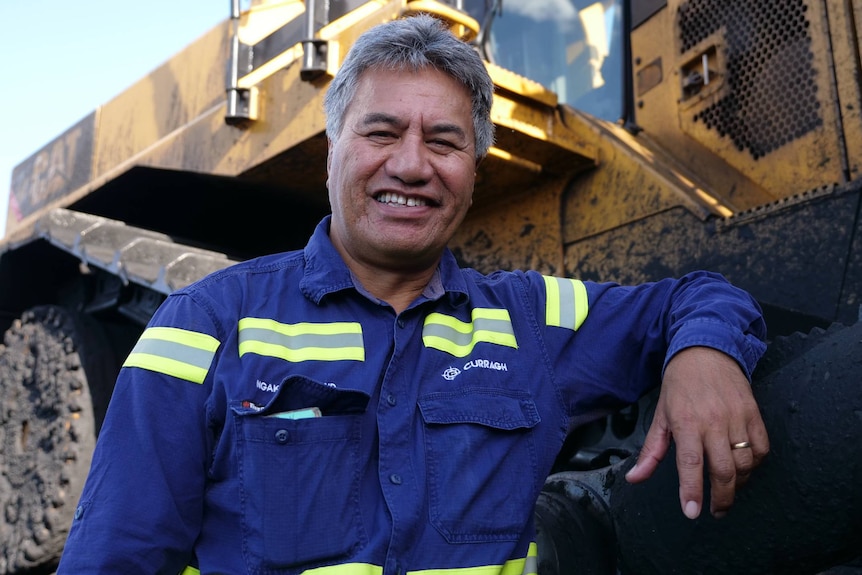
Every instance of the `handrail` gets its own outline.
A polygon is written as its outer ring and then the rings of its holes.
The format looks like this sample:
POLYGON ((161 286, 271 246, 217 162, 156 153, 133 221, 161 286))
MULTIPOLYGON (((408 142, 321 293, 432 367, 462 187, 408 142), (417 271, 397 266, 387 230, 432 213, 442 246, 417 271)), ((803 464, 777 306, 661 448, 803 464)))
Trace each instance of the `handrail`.
POLYGON ((412 0, 407 2, 405 7, 402 12, 402 16, 409 16, 421 13, 425 13, 433 15, 443 19, 450 23, 453 29, 453 33, 463 41, 468 42, 472 40, 479 34, 480 28, 479 22, 465 13, 442 3, 436 0, 412 0))

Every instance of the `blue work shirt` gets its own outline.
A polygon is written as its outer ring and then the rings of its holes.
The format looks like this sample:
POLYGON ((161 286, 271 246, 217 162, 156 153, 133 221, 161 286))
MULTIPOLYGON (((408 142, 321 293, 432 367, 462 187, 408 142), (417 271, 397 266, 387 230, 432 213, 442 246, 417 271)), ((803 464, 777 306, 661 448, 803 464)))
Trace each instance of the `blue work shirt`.
POLYGON ((472 568, 471 573, 530 573, 536 571, 533 514, 535 500, 572 424, 630 403, 658 384, 665 364, 677 351, 690 346, 711 346, 734 357, 749 377, 762 351, 765 328, 756 302, 717 275, 704 272, 635 287, 593 283, 517 271, 486 275, 460 268, 447 250, 426 291, 400 314, 361 287, 329 241, 327 218, 320 224, 304 250, 259 258, 222 270, 172 294, 157 311, 121 370, 58 573, 218 573, 291 574, 313 569, 316 575, 375 575, 472 568))

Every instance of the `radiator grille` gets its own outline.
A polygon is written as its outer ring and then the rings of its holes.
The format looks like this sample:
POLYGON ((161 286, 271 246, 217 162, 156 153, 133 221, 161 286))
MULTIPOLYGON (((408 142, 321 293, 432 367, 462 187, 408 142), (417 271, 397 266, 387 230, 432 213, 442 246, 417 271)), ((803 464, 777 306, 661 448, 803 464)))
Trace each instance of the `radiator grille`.
POLYGON ((682 55, 724 27, 727 94, 694 115, 694 122, 700 121, 723 137, 728 136, 740 151, 748 151, 756 160, 813 130, 822 124, 809 27, 808 7, 803 0, 691 0, 680 5, 678 16, 682 55))

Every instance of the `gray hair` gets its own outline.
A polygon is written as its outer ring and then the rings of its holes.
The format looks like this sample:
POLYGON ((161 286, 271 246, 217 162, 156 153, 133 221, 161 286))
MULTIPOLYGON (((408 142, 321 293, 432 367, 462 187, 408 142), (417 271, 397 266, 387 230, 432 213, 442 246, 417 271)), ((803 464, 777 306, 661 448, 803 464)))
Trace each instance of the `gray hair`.
POLYGON ((324 99, 324 108, 326 115, 326 135, 334 142, 342 131, 344 115, 356 92, 360 77, 369 68, 418 71, 429 67, 444 72, 466 87, 471 95, 476 157, 477 161, 485 156, 494 139, 494 127, 490 117, 494 86, 481 58, 474 49, 454 36, 443 23, 429 15, 419 15, 381 24, 364 33, 354 44, 329 87, 324 99))

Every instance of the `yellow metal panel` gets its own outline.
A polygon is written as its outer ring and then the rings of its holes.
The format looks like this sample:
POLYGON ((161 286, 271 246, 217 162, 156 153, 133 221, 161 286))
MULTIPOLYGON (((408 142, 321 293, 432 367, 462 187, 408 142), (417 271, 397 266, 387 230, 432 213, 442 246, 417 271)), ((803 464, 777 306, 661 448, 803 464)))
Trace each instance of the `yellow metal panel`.
MULTIPOLYGON (((225 60, 230 32, 227 23, 213 29, 171 60, 99 109, 94 170, 88 184, 65 197, 65 203, 79 198, 135 166, 144 166, 247 178, 317 196, 325 195, 325 143, 322 101, 327 79, 310 82, 300 80, 298 59, 259 81, 255 86, 259 95, 259 120, 241 128, 225 124, 225 60)), ((546 178, 565 178, 596 163, 595 135, 587 129, 572 129, 555 104, 553 94, 527 80, 498 69, 491 72, 501 85, 496 95, 492 115, 497 126, 497 144, 477 172, 477 204, 504 193, 527 193, 536 185, 545 185, 546 178)), ((404 3, 399 1, 369 3, 321 30, 320 36, 340 46, 349 46, 368 28, 399 15, 404 3)), ((344 53, 335 49, 332 65, 337 66, 344 53)), ((559 203, 551 211, 557 213, 559 203)))
MULTIPOLYGON (((217 26, 141 80, 100 108, 97 144, 94 160, 94 177, 99 177, 146 150, 173 132, 186 126, 210 108, 223 103, 225 91, 225 56, 227 52, 229 30, 227 22, 217 26)), ((198 145, 205 146, 207 141, 201 140, 198 145)))
POLYGON ((726 5, 720 2, 672 0, 636 30, 632 36, 637 122, 653 140, 689 171, 698 175, 704 189, 734 211, 744 210, 841 180, 843 159, 839 121, 831 77, 828 29, 823 4, 813 3, 798 11, 804 20, 794 19, 777 9, 770 12, 762 3, 745 5, 746 9, 756 6, 758 16, 745 21, 753 37, 767 27, 780 38, 786 26, 807 26, 804 37, 793 44, 776 44, 780 48, 765 52, 760 72, 755 77, 750 69, 736 70, 739 82, 733 85, 728 80, 728 25, 738 34, 739 21, 718 28, 695 45, 683 45, 679 26, 681 9, 696 4, 700 8, 709 7, 700 17, 714 17, 713 12, 726 5), (745 137, 750 130, 763 129, 762 122, 774 122, 777 126, 772 144, 756 153, 738 142, 745 140, 705 123, 709 107, 723 97, 746 98, 746 91, 760 90, 760 97, 740 119, 734 129, 745 137), (782 122, 790 126, 802 112, 798 103, 806 94, 815 99, 820 125, 799 134, 795 127, 782 131, 782 122), (694 70, 702 70, 703 55, 708 57, 711 84, 693 97, 683 92, 684 75, 694 70), (798 75, 809 59, 814 72, 803 78, 798 75))
POLYGON ((847 166, 849 179, 854 180, 862 177, 862 87, 859 82, 862 77, 862 44, 858 35, 862 32, 862 0, 828 0, 829 26, 831 32, 833 57, 844 139, 846 148, 847 166))
POLYGON ((403 12, 403 16, 409 16, 424 13, 432 14, 449 22, 453 33, 464 41, 471 41, 478 35, 480 27, 479 23, 474 19, 462 11, 451 7, 435 0, 407 0, 405 8, 403 12))
MULTIPOLYGON (((282 59, 275 59, 277 65, 262 69, 243 79, 243 87, 257 87, 259 98, 258 121, 243 129, 224 125, 225 77, 230 30, 229 22, 224 22, 100 109, 98 148, 94 161, 96 177, 116 175, 134 165, 198 171, 226 175, 239 175, 323 130, 321 98, 325 83, 310 84, 299 80, 300 47, 289 48, 282 59)), ((372 1, 321 31, 321 37, 333 39, 333 48, 339 44, 338 33, 349 35, 348 42, 375 24, 396 16, 403 2, 372 1)), ((253 42, 297 16, 296 2, 278 2, 260 6, 257 10, 244 14, 241 31, 246 41, 253 42)), ((332 49, 333 57, 343 57, 339 50, 332 49)))
POLYGON ((304 2, 300 0, 282 0, 250 6, 250 9, 241 14, 238 35, 240 42, 250 45, 255 44, 280 28, 283 24, 304 13, 304 2))
POLYGON ((13 169, 6 226, 7 233, 12 233, 21 221, 43 209, 50 204, 59 200, 76 189, 86 184, 92 177, 92 157, 98 114, 94 111, 13 169))
MULTIPOLYGON (((270 2, 257 7, 253 6, 241 16, 238 34, 240 42, 251 46, 259 42, 277 30, 287 22, 303 15, 305 10, 303 1, 297 0, 288 0, 277 2, 270 2)), ((299 42, 292 48, 256 68, 248 74, 239 78, 237 84, 239 88, 251 88, 268 76, 289 65, 296 60, 301 60, 303 53, 302 46, 299 42)))
POLYGON ((483 199, 477 198, 450 244, 457 256, 467 265, 485 272, 501 269, 534 269, 546 275, 562 275, 564 271, 560 222, 560 198, 566 179, 556 178, 543 180, 533 179, 531 187, 522 189, 522 193, 507 197, 486 195, 483 199))
POLYGON ((486 63, 489 74, 497 87, 515 95, 519 95, 544 104, 550 107, 555 107, 558 103, 558 98, 556 93, 546 88, 542 85, 528 78, 522 76, 492 63, 486 63))
MULTIPOLYGON (((326 125, 321 104, 327 80, 308 83, 299 78, 300 61, 294 62, 256 84, 259 95, 259 120, 242 129, 223 124, 223 87, 219 84, 213 105, 192 122, 181 124, 173 130, 164 129, 165 122, 154 119, 145 135, 138 133, 121 144, 122 151, 112 148, 113 162, 102 161, 103 168, 116 165, 124 158, 137 154, 135 161, 139 165, 186 170, 230 176, 246 174, 256 177, 252 172, 265 169, 268 184, 282 183, 314 193, 323 184, 325 150, 320 139, 326 125)), ((533 170, 540 165, 542 172, 569 173, 595 163, 595 148, 589 142, 589 134, 579 134, 566 126, 556 109, 547 105, 543 89, 537 88, 538 101, 503 90, 496 95, 492 115, 498 126, 497 148, 487 165, 514 164, 506 169, 535 175, 533 170)), ((374 2, 321 30, 321 37, 348 47, 363 32, 378 23, 397 16, 402 2, 374 2)), ((157 86, 148 78, 113 104, 114 117, 127 118, 131 112, 139 119, 155 113, 153 102, 157 86)), ((112 132, 115 136, 104 141, 116 141, 124 127, 131 132, 131 125, 117 120, 112 132)), ((482 182, 499 181, 484 165, 482 182)))
MULTIPOLYGON (((322 133, 325 125, 321 104, 326 82, 310 83, 299 79, 300 61, 296 60, 276 73, 264 78, 256 85, 259 95, 259 120, 241 129, 224 123, 224 71, 229 29, 225 26, 213 31, 103 108, 102 137, 99 158, 99 174, 120 173, 133 164, 230 176, 241 175, 285 153, 302 154, 296 147, 322 133), (206 97, 199 97, 205 87, 206 97), (184 106, 190 100, 196 105, 184 106)), ((361 10, 347 16, 355 26, 349 27, 336 23, 321 31, 322 36, 333 36, 333 30, 349 35, 348 44, 373 25, 397 14, 401 2, 371 2, 377 11, 361 10)), ((310 176, 305 183, 303 174, 293 173, 286 176, 293 185, 300 181, 312 188, 324 181, 325 150, 316 145, 313 156, 314 162, 304 165, 310 176)))
POLYGON ((698 176, 685 169, 646 136, 633 137, 617 125, 594 120, 596 130, 599 135, 600 168, 579 174, 567 189, 563 199, 563 241, 567 244, 679 206, 684 207, 702 220, 709 216, 730 216, 734 211, 708 190, 698 176))
MULTIPOLYGON (((833 88, 831 76, 829 34, 825 12, 821 3, 809 2, 806 10, 799 4, 795 13, 766 15, 767 11, 751 11, 762 16, 757 23, 749 22, 757 32, 752 32, 753 39, 745 38, 746 55, 732 74, 729 62, 712 72, 714 89, 705 97, 681 102, 678 109, 682 130, 775 196, 784 197, 829 183, 842 181, 842 154, 836 106, 837 95, 833 88), (736 107, 734 119, 716 127, 722 109, 716 107, 720 98, 732 103, 724 108, 736 107), (820 116, 816 127, 811 128, 813 119, 801 120, 804 113, 820 116), (799 130, 811 130, 800 135, 799 130), (816 103, 818 110, 810 108, 816 103)), ((724 27, 700 44, 682 52, 679 34, 675 33, 679 54, 675 68, 680 71, 686 62, 695 62, 714 45, 719 60, 732 42, 731 30, 741 22, 729 18, 724 27)))
POLYGON ((742 174, 732 168, 712 151, 682 132, 677 112, 680 81, 678 72, 675 68, 676 57, 674 43, 673 13, 668 6, 657 12, 633 32, 632 41, 636 124, 644 130, 639 137, 647 136, 682 168, 697 174, 705 187, 722 198, 722 202, 736 210, 742 210, 776 199, 742 174))

